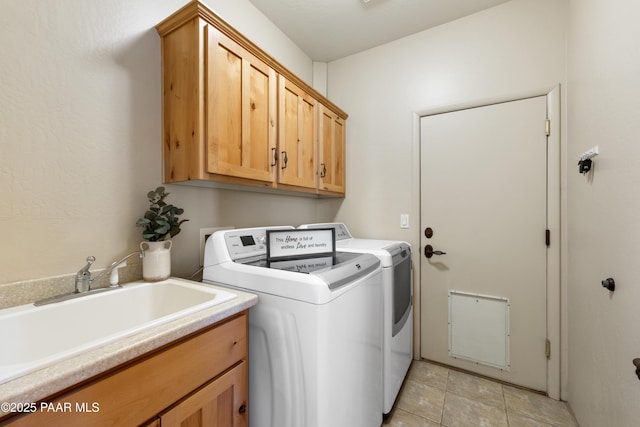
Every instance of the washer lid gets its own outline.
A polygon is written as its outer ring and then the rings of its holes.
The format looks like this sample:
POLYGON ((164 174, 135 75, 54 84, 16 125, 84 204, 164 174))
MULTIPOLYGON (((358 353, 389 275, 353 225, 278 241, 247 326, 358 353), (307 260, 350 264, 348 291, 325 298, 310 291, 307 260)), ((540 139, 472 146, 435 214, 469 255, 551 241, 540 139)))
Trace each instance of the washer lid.
POLYGON ((340 268, 330 268, 318 270, 310 274, 317 275, 325 281, 332 290, 353 282, 380 268, 381 263, 375 256, 368 254, 356 254, 338 253, 335 257, 341 257, 344 255, 358 255, 339 264, 340 268))
POLYGON ((380 265, 380 261, 372 255, 358 253, 338 252, 335 256, 313 257, 300 259, 282 260, 268 263, 265 257, 263 258, 244 261, 235 261, 238 263, 269 269, 281 270, 296 273, 313 275, 319 278, 326 283, 329 289, 335 289, 354 281, 368 274, 376 269, 380 265))

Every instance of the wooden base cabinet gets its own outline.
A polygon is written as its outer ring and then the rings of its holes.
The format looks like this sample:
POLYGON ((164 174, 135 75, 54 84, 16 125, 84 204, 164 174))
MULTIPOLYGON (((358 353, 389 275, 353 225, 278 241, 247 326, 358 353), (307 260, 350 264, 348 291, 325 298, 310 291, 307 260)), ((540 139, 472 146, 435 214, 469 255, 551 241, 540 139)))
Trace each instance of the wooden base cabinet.
POLYGON ((312 194, 344 197, 344 123, 348 115, 238 32, 199 1, 192 1, 155 27, 161 36, 162 56, 163 105, 163 147, 164 183, 189 182, 198 185, 215 184, 244 185, 312 194), (323 120, 319 106, 340 124, 340 130, 331 130, 330 142, 324 143, 325 138, 320 131, 323 120), (341 131, 340 138, 336 140, 335 135, 341 131), (321 177, 323 169, 327 174, 321 177))
MULTIPOLYGON (((248 423, 248 380, 247 371, 248 349, 248 331, 246 311, 178 342, 114 369, 110 372, 62 393, 43 400, 49 403, 53 411, 41 410, 37 412, 0 421, 0 426, 56 427, 115 426, 181 426, 246 427, 248 423), (68 407, 68 411, 56 411, 56 409, 68 407)), ((41 409, 41 401, 36 406, 41 409)))
POLYGON ((247 427, 246 404, 247 363, 243 362, 225 374, 220 378, 212 381, 191 395, 148 425, 163 427, 247 427))

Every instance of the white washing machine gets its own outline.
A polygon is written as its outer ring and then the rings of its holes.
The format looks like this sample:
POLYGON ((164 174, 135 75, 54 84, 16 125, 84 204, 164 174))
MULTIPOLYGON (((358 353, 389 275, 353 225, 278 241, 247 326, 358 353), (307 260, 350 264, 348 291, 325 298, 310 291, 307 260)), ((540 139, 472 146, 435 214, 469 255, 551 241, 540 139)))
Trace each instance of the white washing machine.
POLYGON ((382 420, 382 272, 379 260, 370 254, 352 254, 336 252, 334 256, 275 263, 266 263, 266 231, 283 227, 219 230, 209 238, 205 247, 203 281, 255 293, 260 299, 249 312, 249 422, 251 427, 380 427, 382 420))
POLYGON ((303 224, 297 228, 334 228, 336 237, 336 251, 353 252, 373 254, 379 258, 382 265, 384 310, 383 323, 383 411, 387 415, 391 410, 413 359, 413 292, 413 288, 411 260, 411 247, 409 243, 401 241, 379 240, 354 238, 344 223, 303 224))

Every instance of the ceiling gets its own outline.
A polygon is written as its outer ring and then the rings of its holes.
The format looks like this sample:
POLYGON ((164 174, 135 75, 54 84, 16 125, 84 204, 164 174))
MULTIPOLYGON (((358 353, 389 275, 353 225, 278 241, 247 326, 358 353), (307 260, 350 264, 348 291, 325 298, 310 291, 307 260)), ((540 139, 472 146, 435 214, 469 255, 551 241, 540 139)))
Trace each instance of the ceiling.
POLYGON ((440 25, 508 1, 510 0, 370 0, 366 3, 362 0, 248 0, 276 25, 306 53, 313 61, 328 62, 440 25))

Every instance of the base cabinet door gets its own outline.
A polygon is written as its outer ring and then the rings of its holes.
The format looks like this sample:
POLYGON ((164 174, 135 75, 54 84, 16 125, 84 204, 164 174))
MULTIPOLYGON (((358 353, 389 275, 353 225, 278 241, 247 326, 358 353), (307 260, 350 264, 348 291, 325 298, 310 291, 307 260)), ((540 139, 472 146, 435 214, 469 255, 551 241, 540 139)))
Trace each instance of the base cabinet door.
POLYGON ((235 367, 220 377, 212 381, 193 393, 170 410, 160 416, 160 427, 246 427, 248 423, 247 400, 247 363, 243 361, 235 367))

